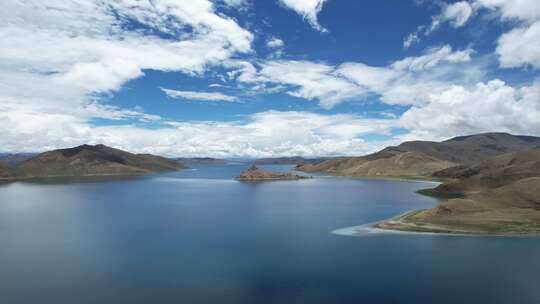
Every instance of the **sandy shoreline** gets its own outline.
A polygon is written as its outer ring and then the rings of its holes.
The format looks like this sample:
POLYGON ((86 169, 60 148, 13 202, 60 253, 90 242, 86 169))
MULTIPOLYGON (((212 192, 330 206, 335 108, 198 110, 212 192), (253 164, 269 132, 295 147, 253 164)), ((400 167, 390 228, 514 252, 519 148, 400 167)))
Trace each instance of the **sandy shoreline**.
POLYGON ((441 226, 430 224, 420 225, 406 221, 404 219, 424 210, 412 210, 389 219, 367 224, 342 228, 334 230, 331 233, 344 236, 366 236, 373 235, 396 234, 405 234, 424 235, 457 236, 488 237, 540 237, 540 234, 536 233, 518 233, 514 232, 502 233, 489 233, 480 231, 459 229, 454 229, 450 227, 441 226))

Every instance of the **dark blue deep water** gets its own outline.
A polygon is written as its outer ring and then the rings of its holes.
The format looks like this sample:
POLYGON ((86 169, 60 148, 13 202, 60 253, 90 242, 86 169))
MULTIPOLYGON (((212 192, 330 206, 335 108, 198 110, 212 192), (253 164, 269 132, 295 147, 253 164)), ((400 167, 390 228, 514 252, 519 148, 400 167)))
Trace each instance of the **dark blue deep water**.
POLYGON ((319 177, 310 180, 258 183, 242 183, 232 180, 247 165, 199 166, 194 170, 142 177, 137 179, 22 182, 0 185, 0 303, 52 303, 57 304, 102 303, 233 303, 311 303, 369 303, 540 303, 540 238, 493 238, 391 234, 354 237, 331 234, 334 229, 367 223, 386 218, 411 209, 432 207, 436 202, 432 199, 415 194, 415 190, 431 186, 427 183, 319 177))

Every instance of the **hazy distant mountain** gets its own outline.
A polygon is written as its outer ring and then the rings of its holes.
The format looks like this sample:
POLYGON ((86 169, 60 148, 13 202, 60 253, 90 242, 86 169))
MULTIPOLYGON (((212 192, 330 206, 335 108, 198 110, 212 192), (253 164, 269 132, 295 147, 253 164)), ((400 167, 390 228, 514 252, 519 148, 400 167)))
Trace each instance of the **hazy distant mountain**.
POLYGON ((14 168, 18 177, 44 177, 67 176, 118 175, 139 174, 166 171, 179 170, 184 168, 184 166, 175 161, 165 158, 148 154, 134 154, 102 145, 84 145, 73 148, 61 149, 47 152, 39 154, 21 163, 14 168))
POLYGON ((181 163, 188 166, 190 165, 205 164, 226 164, 227 162, 226 160, 222 159, 213 158, 207 157, 195 157, 193 158, 177 158, 176 160, 181 163))
POLYGON ((420 141, 404 142, 398 146, 386 148, 376 153, 360 157, 346 157, 334 159, 315 164, 311 164, 299 166, 299 170, 311 172, 320 171, 332 172, 338 174, 354 176, 428 176, 440 170, 462 164, 471 164, 488 158, 506 153, 521 151, 540 146, 540 137, 518 136, 505 133, 486 133, 474 135, 457 137, 442 142, 420 141))
POLYGON ((255 164, 264 165, 272 164, 295 165, 314 164, 319 163, 325 160, 327 160, 327 158, 305 158, 297 156, 293 156, 295 157, 284 157, 268 158, 264 158, 256 159, 254 162, 255 164))
POLYGON ((2 164, 8 166, 13 166, 17 165, 30 158, 38 154, 36 153, 0 153, 0 164, 2 164))

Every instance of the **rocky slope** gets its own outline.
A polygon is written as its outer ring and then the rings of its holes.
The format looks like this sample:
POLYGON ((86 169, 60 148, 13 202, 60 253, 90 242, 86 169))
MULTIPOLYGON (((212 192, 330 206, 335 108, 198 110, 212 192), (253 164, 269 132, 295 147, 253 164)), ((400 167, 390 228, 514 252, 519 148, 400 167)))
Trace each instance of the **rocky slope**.
POLYGON ((540 233, 540 147, 530 150, 510 153, 494 157, 474 165, 456 167, 437 172, 433 175, 448 181, 432 189, 422 191, 420 193, 446 198, 447 200, 439 204, 436 208, 414 212, 396 219, 379 223, 379 227, 402 230, 448 232, 502 234, 540 233))
POLYGON ((238 176, 234 179, 241 181, 256 181, 277 180, 293 180, 304 179, 305 177, 292 173, 278 173, 258 168, 256 165, 252 164, 248 169, 244 171, 238 176))
POLYGON ((84 145, 73 148, 62 149, 41 153, 21 163, 12 169, 16 171, 16 176, 10 176, 13 178, 50 177, 71 176, 125 175, 151 173, 155 172, 179 170, 184 168, 184 166, 175 161, 165 158, 148 154, 134 154, 102 145, 84 145))
POLYGON ((525 150, 540 146, 540 137, 519 136, 503 133, 486 133, 476 135, 457 137, 441 142, 419 141, 405 142, 398 146, 386 148, 376 153, 360 157, 346 157, 329 160, 316 164, 310 164, 298 166, 298 170, 309 172, 329 172, 342 175, 353 176, 395 176, 406 177, 429 176, 435 172, 458 165, 469 165, 497 155, 525 150))

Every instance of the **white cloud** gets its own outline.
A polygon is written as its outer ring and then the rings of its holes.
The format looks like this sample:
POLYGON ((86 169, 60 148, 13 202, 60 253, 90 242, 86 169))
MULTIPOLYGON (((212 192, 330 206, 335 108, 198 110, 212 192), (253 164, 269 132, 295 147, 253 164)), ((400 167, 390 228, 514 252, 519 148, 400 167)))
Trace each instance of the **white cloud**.
POLYGON ((245 7, 243 6, 247 5, 247 0, 217 0, 217 3, 221 3, 228 6, 237 8, 240 7, 245 7))
POLYGON ((445 46, 429 48, 425 51, 423 55, 416 57, 408 57, 393 63, 392 68, 399 70, 407 70, 416 71, 428 69, 436 66, 442 62, 448 62, 453 63, 471 61, 471 54, 475 51, 469 48, 459 51, 453 51, 450 45, 443 45, 445 46))
MULTIPOLYGON (((231 19, 215 14, 211 2, 204 0, 195 0, 191 5, 183 5, 175 1, 117 1, 106 5, 99 1, 86 0, 75 3, 67 1, 26 1, 8 0, 1 5, 3 14, 0 23, 0 38, 2 42, 2 51, 0 55, 0 74, 6 77, 14 75, 22 81, 11 85, 26 86, 24 79, 43 82, 45 86, 60 88, 54 92, 40 91, 39 98, 48 99, 46 95, 68 92, 66 99, 85 102, 90 94, 118 90, 126 81, 142 76, 144 69, 149 69, 190 73, 202 72, 207 65, 219 62, 238 52, 250 52, 252 35, 240 27, 231 19), (131 18, 160 31, 171 31, 189 26, 193 28, 193 33, 187 36, 179 34, 175 39, 165 39, 152 35, 146 35, 139 31, 126 31, 121 28, 122 18, 131 18)), ((21 91, 15 87, 12 91, 21 91)), ((10 96, 19 100, 19 96, 10 96)))
POLYGON ((187 91, 183 91, 161 88, 162 91, 168 96, 172 98, 182 98, 187 100, 208 101, 220 101, 233 102, 238 100, 235 96, 231 96, 216 92, 205 92, 187 91))
POLYGON ((121 120, 135 119, 143 122, 161 120, 159 116, 146 114, 136 109, 124 109, 106 104, 106 96, 120 89, 128 81, 144 75, 144 70, 176 71, 192 74, 201 73, 210 65, 217 64, 236 54, 251 52, 252 34, 239 26, 233 19, 214 11, 214 5, 209 0, 195 0, 188 2, 167 0, 155 1, 133 1, 129 0, 105 2, 97 0, 64 1, 60 0, 39 1, 5 0, 0 3, 0 37, 2 44, 0 55, 0 100, 2 117, 1 132, 5 149, 12 147, 37 147, 33 143, 40 142, 43 147, 49 147, 46 141, 50 134, 58 142, 73 142, 83 139, 95 129, 87 123, 96 118, 121 120), (134 20, 148 28, 138 30, 127 30, 123 25, 134 20))
POLYGON ((457 28, 464 26, 473 15, 474 13, 474 8, 468 1, 460 1, 450 4, 443 2, 441 12, 437 15, 433 16, 429 26, 422 25, 418 27, 416 31, 411 33, 404 38, 403 45, 406 50, 412 45, 421 41, 421 37, 430 35, 444 24, 449 22, 452 27, 457 28))
POLYGON ((500 13, 502 18, 507 19, 517 19, 529 21, 534 21, 540 19, 540 6, 537 0, 476 0, 473 4, 474 6, 487 8, 488 9, 498 10, 500 13))
POLYGON ((513 29, 501 35, 497 42, 497 47, 496 52, 498 56, 501 67, 509 68, 526 67, 530 66, 536 68, 540 68, 540 6, 537 0, 476 0, 475 5, 479 8, 485 8, 493 10, 499 13, 500 17, 504 20, 521 21, 513 29))
MULTIPOLYGON (((239 26, 235 20, 215 11, 214 3, 238 6, 248 2, 237 0, 148 1, 119 0, 106 3, 100 0, 61 1, 57 0, 42 1, 4 0, 0 5, 0 128, 0 147, 6 151, 32 151, 73 146, 84 143, 102 143, 132 151, 172 155, 249 156, 363 154, 395 142, 367 142, 358 137, 369 134, 391 135, 391 127, 404 127, 411 131, 408 138, 435 139, 466 133, 497 130, 517 133, 540 134, 540 80, 522 88, 513 87, 498 80, 485 82, 485 71, 475 62, 471 62, 472 49, 454 50, 448 45, 429 49, 417 57, 408 57, 384 66, 370 66, 362 63, 348 62, 335 66, 326 63, 301 60, 237 60, 239 53, 251 53, 252 34, 239 26), (145 70, 174 71, 200 76, 213 64, 227 68, 229 79, 256 92, 285 92, 291 95, 319 102, 322 107, 329 108, 343 101, 360 100, 371 94, 378 95, 385 104, 413 105, 401 118, 371 119, 353 115, 324 115, 302 112, 264 112, 248 116, 247 121, 225 122, 176 122, 145 113, 141 108, 126 109, 107 104, 107 97, 119 90, 130 80, 143 76, 145 70), (130 125, 98 126, 91 123, 96 118, 129 120, 130 125), (123 26, 132 20, 147 27, 136 31, 128 30, 123 26), (137 124, 153 122, 157 128, 147 129, 137 124)), ((485 7, 499 11, 503 19, 518 19, 515 27, 498 40, 497 52, 502 67, 540 66, 538 7, 531 1, 477 0, 485 7)), ((325 1, 280 1, 300 14, 315 27, 321 29, 316 17, 325 1)), ((197 100, 236 101, 236 97, 218 93, 163 89, 169 96, 197 100)), ((474 13, 453 4, 441 12, 440 19, 456 27, 465 25, 474 13)), ((275 39, 267 47, 279 49, 284 45, 275 39)))
POLYGON ((283 40, 280 39, 276 37, 271 37, 273 38, 268 39, 266 43, 266 45, 267 47, 272 49, 277 48, 281 48, 285 45, 284 44, 283 40))
POLYGON ((284 41, 276 37, 270 37, 266 42, 266 47, 273 52, 268 55, 268 58, 272 58, 274 59, 281 58, 284 54, 284 41))
POLYGON ((290 95, 311 100, 318 100, 320 105, 324 108, 329 109, 342 102, 353 100, 362 101, 370 94, 380 95, 382 101, 391 104, 418 104, 426 101, 429 93, 444 90, 454 83, 467 79, 467 81, 476 81, 478 77, 483 76, 474 66, 451 68, 451 64, 465 63, 471 60, 472 49, 453 51, 450 46, 446 45, 440 47, 428 49, 424 54, 418 57, 408 57, 384 67, 375 67, 353 62, 345 63, 337 67, 318 62, 287 60, 272 60, 264 62, 259 62, 256 66, 248 62, 242 61, 228 61, 224 66, 235 69, 228 74, 241 83, 254 84, 259 88, 263 85, 270 84, 279 85, 278 88, 290 95))
POLYGON ((540 134, 540 79, 531 85, 520 88, 515 88, 506 84, 500 80, 493 80, 486 83, 481 82, 470 88, 459 86, 453 86, 442 92, 431 94, 427 105, 414 107, 407 111, 400 119, 400 125, 410 130, 411 134, 407 135, 408 138, 442 139, 461 134, 468 134, 499 131, 517 134, 540 134))
POLYGON ((327 0, 279 0, 281 4, 293 10, 301 16, 315 29, 322 32, 326 32, 327 30, 319 24, 317 17, 318 13, 321 11, 324 4, 327 0))
POLYGON ((413 32, 406 36, 403 42, 403 48, 406 49, 407 49, 413 45, 413 44, 421 42, 420 41, 420 36, 419 38, 420 33, 423 28, 423 26, 420 27, 416 30, 418 31, 413 32))
POLYGON ((496 52, 499 57, 501 67, 510 68, 531 66, 535 68, 540 68, 540 5, 538 0, 475 0, 471 2, 463 1, 456 2, 452 4, 444 4, 441 13, 432 17, 432 22, 428 27, 424 26, 419 26, 417 30, 405 37, 403 44, 405 50, 415 43, 420 42, 422 36, 428 36, 446 22, 450 22, 453 27, 463 27, 471 17, 477 12, 484 10, 491 10, 497 13, 502 20, 519 21, 513 24, 515 28, 504 34, 498 39, 496 52))
POLYGON ((169 156, 210 156, 223 157, 238 156, 263 157, 289 155, 317 156, 322 155, 355 155, 369 153, 381 148, 387 143, 367 142, 358 137, 368 134, 389 134, 393 119, 371 119, 353 115, 325 115, 303 112, 279 112, 273 111, 257 113, 249 116, 247 122, 170 122, 170 128, 146 129, 128 125, 120 126, 91 126, 70 116, 51 114, 35 117, 21 113, 12 113, 8 115, 0 111, 0 118, 4 123, 0 127, 1 132, 0 143, 4 151, 37 151, 74 146, 85 143, 100 143, 139 153, 151 153, 169 156), (39 127, 46 123, 50 126, 46 129, 39 127), (21 123, 29 119, 28 123, 21 123))
POLYGON ((472 15, 473 13, 473 9, 471 5, 466 1, 460 1, 447 6, 442 13, 441 16, 442 21, 446 21, 450 22, 452 26, 456 28, 464 26, 472 15))
POLYGON ((496 52, 499 57, 500 66, 508 68, 532 66, 540 70, 540 21, 538 21, 527 27, 518 27, 502 35, 498 40, 498 44, 496 52))
POLYGON ((354 97, 358 97, 364 91, 353 83, 335 74, 335 68, 327 64, 305 61, 283 60, 273 60, 261 63, 258 72, 254 66, 242 68, 237 80, 242 82, 251 83, 270 83, 288 86, 287 93, 292 96, 303 98, 311 100, 317 99, 322 107, 328 109, 339 103, 354 97))

